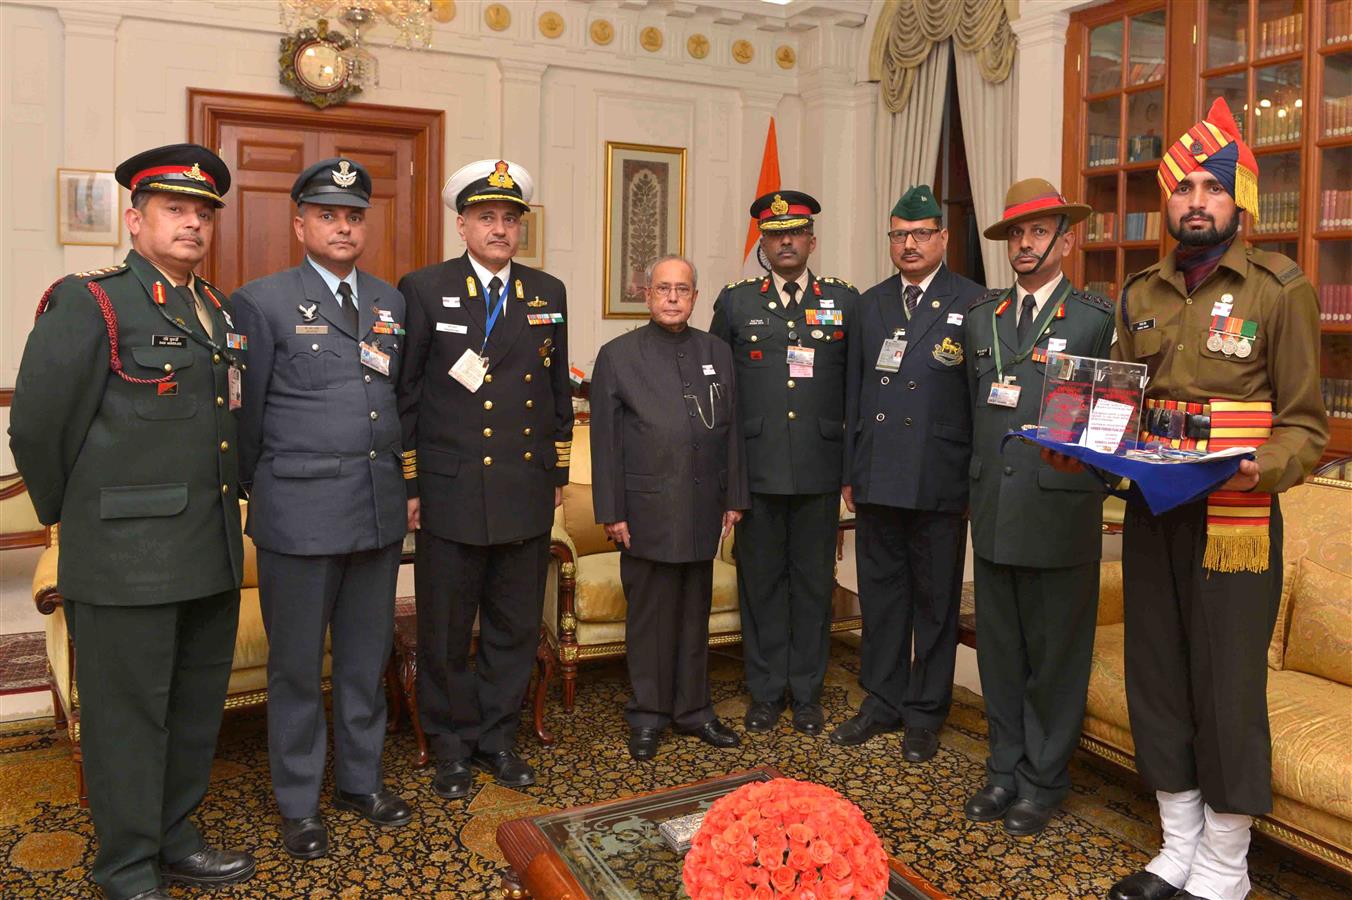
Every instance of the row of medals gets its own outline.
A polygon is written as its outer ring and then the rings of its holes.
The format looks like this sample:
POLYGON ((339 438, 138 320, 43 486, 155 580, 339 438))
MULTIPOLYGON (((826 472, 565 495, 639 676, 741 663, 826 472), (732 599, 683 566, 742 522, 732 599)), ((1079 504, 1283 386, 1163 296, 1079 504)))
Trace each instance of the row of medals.
POLYGON ((1205 345, 1210 352, 1221 352, 1227 356, 1237 356, 1242 359, 1246 358, 1252 353, 1252 344, 1246 337, 1237 338, 1233 335, 1223 335, 1219 332, 1212 330, 1205 345))

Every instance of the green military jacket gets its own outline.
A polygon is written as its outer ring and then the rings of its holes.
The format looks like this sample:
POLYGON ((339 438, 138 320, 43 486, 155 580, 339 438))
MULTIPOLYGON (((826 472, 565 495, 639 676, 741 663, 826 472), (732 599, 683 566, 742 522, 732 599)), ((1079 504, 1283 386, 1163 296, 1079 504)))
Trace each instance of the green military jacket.
POLYGON ((12 451, 41 521, 61 525, 58 587, 65 598, 94 605, 139 606, 190 600, 239 587, 243 557, 239 511, 236 423, 231 407, 228 373, 238 344, 227 296, 196 278, 196 290, 211 314, 214 336, 207 336, 190 305, 148 260, 132 251, 123 265, 69 276, 54 285, 28 339, 16 383, 9 430, 12 451), (117 337, 117 352, 127 380, 112 371, 109 326, 95 294, 106 294, 117 337))
POLYGON ((1103 482, 1092 473, 1061 473, 1041 461, 1038 448, 1018 440, 1000 447, 1007 432, 1038 421, 1048 349, 1084 356, 1107 358, 1113 338, 1113 302, 1105 297, 1069 288, 1062 297, 1059 287, 1034 321, 1032 344, 1019 347, 1016 335, 1018 304, 1013 288, 988 291, 967 311, 965 325, 969 352, 967 368, 973 406, 973 451, 970 466, 970 514, 974 552, 995 564, 1039 568, 1053 568, 1084 564, 1100 559, 1103 482), (989 404, 991 385, 997 381, 995 342, 1000 341, 1001 370, 1021 388, 1016 408, 989 404))
POLYGON ((1319 385, 1320 312, 1315 292, 1297 264, 1284 255, 1247 246, 1236 237, 1219 261, 1215 270, 1190 293, 1173 253, 1125 281, 1118 317, 1115 357, 1148 365, 1147 398, 1205 402, 1215 399, 1271 402, 1274 414, 1271 437, 1257 449, 1256 458, 1260 470, 1256 491, 1281 492, 1295 485, 1316 466, 1330 433, 1319 385), (1248 352, 1228 354, 1208 346, 1213 318, 1219 314, 1254 329, 1248 352))
POLYGON ((728 342, 732 349, 751 492, 784 495, 838 492, 842 472, 847 332, 859 295, 854 286, 834 277, 819 277, 808 271, 808 284, 794 314, 786 311, 769 275, 728 284, 716 299, 710 332, 728 342), (812 374, 790 373, 787 352, 790 344, 813 349, 812 374))

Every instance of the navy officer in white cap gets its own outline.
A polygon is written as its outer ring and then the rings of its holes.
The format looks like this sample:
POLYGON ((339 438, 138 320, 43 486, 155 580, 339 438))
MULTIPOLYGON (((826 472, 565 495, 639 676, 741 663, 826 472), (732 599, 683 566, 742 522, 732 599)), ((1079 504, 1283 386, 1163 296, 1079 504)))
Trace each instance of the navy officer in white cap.
POLYGON ((472 784, 471 764, 489 770, 500 785, 518 787, 535 783, 534 769, 514 751, 521 704, 530 678, 538 639, 553 516, 567 482, 573 420, 568 372, 566 290, 558 278, 514 262, 534 185, 530 174, 515 162, 491 158, 469 164, 450 176, 442 200, 457 211, 457 229, 467 249, 464 255, 408 273, 398 285, 408 304, 406 352, 398 384, 410 526, 417 530, 415 574, 418 628, 417 690, 420 721, 436 756, 435 792, 447 799, 466 797, 472 784), (469 663, 471 633, 477 613, 481 628, 474 668, 469 663))

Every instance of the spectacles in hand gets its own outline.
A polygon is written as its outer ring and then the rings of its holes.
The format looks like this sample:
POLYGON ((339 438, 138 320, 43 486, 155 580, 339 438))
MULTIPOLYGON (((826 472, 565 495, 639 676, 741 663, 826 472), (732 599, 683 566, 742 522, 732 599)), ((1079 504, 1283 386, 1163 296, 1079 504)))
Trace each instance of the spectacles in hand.
POLYGON ((919 228, 910 230, 900 229, 887 232, 890 242, 894 244, 904 244, 908 236, 913 237, 917 244, 928 242, 941 229, 927 228, 919 228))

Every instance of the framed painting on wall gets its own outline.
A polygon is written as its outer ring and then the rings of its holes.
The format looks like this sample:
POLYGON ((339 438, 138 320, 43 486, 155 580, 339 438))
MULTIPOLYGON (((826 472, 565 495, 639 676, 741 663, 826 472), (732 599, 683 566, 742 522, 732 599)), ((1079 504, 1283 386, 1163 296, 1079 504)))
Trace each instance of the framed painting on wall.
POLYGON ((98 245, 115 246, 120 243, 121 220, 118 214, 118 188, 113 171, 57 168, 58 240, 62 245, 98 245))
POLYGON ((604 301, 603 318, 648 318, 648 313, 643 293, 645 267, 663 255, 684 253, 686 148, 654 146, 608 141, 606 145, 606 171, 603 293, 604 301))
POLYGON ((529 212, 523 214, 521 218, 520 237, 517 252, 513 260, 534 268, 544 268, 544 206, 532 204, 529 212))

